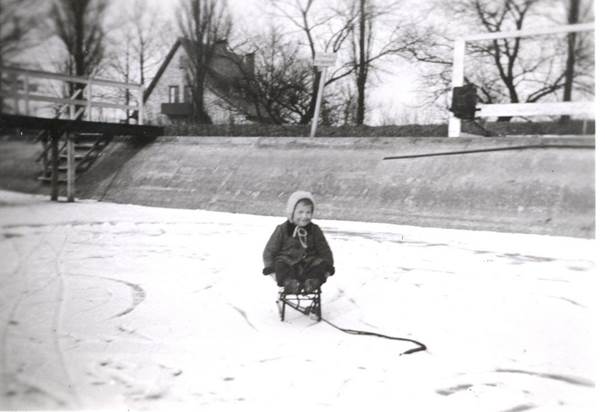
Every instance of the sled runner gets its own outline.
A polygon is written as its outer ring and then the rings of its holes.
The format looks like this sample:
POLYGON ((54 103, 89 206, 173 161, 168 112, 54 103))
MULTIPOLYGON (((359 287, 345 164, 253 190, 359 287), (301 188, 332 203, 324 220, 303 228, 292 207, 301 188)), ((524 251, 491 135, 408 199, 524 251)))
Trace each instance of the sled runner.
POLYGON ((321 289, 320 287, 310 292, 286 293, 281 287, 278 296, 278 300, 276 301, 281 321, 284 321, 285 317, 286 305, 306 315, 312 314, 316 317, 318 322, 322 320, 321 309, 321 289))

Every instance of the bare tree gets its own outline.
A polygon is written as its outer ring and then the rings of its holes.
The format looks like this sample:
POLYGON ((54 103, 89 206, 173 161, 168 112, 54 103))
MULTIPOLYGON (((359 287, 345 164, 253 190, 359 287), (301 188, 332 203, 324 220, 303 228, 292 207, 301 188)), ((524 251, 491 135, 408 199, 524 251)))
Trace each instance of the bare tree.
POLYGON ((356 124, 361 126, 364 122, 365 112, 366 107, 365 104, 367 78, 370 66, 369 58, 371 55, 371 50, 374 35, 373 31, 374 23, 376 17, 372 11, 373 4, 368 4, 368 0, 358 0, 356 2, 358 11, 357 36, 352 37, 352 47, 353 51, 352 55, 354 64, 357 92, 356 124))
POLYGON ((51 15, 56 33, 65 46, 68 53, 68 59, 71 70, 70 74, 78 76, 90 75, 98 68, 103 59, 105 50, 105 33, 103 24, 108 4, 108 0, 55 0, 51 11, 51 15))
POLYGON ((165 35, 171 33, 171 28, 167 21, 162 18, 157 8, 150 8, 145 0, 135 0, 132 4, 129 15, 130 24, 133 32, 133 52, 136 58, 136 66, 138 74, 137 82, 145 84, 149 76, 157 67, 165 55, 169 46, 167 39, 174 40, 169 36, 165 35))
POLYGON ((417 50, 423 47, 426 41, 424 35, 416 26, 416 22, 406 21, 402 18, 393 19, 392 16, 404 14, 400 9, 402 3, 397 1, 388 3, 371 0, 350 0, 343 11, 348 17, 344 20, 352 22, 353 34, 350 38, 350 54, 348 64, 353 70, 357 92, 356 113, 355 121, 358 126, 364 123, 366 111, 366 91, 370 74, 375 73, 380 69, 379 62, 394 56, 399 56, 407 58, 412 54, 418 54, 417 50))
MULTIPOLYGON (((517 30, 521 30, 530 11, 539 0, 506 0, 501 2, 489 4, 484 0, 472 0, 465 3, 460 3, 458 11, 470 10, 474 12, 481 25, 490 32, 502 31, 511 25, 517 30)), ((503 39, 495 40, 486 44, 472 44, 468 47, 473 52, 489 56, 496 68, 500 78, 506 89, 511 103, 516 103, 520 102, 517 80, 520 74, 515 70, 521 57, 521 46, 524 39, 520 37, 509 39, 503 39)), ((529 70, 535 70, 535 64, 529 70)))
MULTIPOLYGON (((55 32, 65 47, 67 54, 65 68, 68 74, 76 76, 89 76, 99 70, 105 55, 105 46, 106 34, 103 26, 108 4, 108 0, 55 0, 51 9, 51 16, 55 32)), ((68 92, 71 97, 76 93, 81 93, 85 85, 78 83, 71 83, 68 92)))
MULTIPOLYGON (((490 57, 497 70, 499 78, 505 88, 509 102, 515 103, 523 101, 528 102, 534 102, 555 94, 565 88, 566 78, 570 76, 569 85, 569 97, 571 97, 571 85, 574 75, 570 72, 577 63, 578 52, 571 51, 572 58, 569 58, 569 40, 567 49, 559 37, 555 36, 537 39, 520 38, 495 40, 487 44, 477 44, 470 47, 473 52, 490 57), (567 64, 561 63, 567 53, 567 64)), ((512 25, 514 29, 520 30, 532 15, 539 19, 544 11, 549 12, 546 2, 538 0, 504 0, 497 7, 480 0, 473 0, 470 4, 483 27, 492 32, 504 30, 508 26, 512 25)), ((510 120, 510 117, 503 117, 499 120, 510 120)))
MULTIPOLYGON (((116 46, 113 47, 110 52, 111 58, 109 58, 108 69, 120 78, 120 80, 126 83, 131 83, 136 76, 135 63, 135 56, 133 44, 134 42, 134 34, 131 26, 127 25, 122 25, 122 28, 119 32, 119 39, 116 46)), ((128 88, 124 88, 121 92, 123 95, 123 102, 125 105, 129 105, 133 96, 133 92, 128 88)))
POLYGON ((306 114, 311 95, 308 86, 312 80, 312 73, 308 64, 299 58, 300 46, 295 43, 284 41, 282 32, 277 27, 270 27, 267 33, 257 37, 249 42, 247 48, 253 50, 255 58, 255 65, 253 69, 241 66, 241 70, 245 75, 242 91, 248 101, 252 101, 254 106, 254 113, 249 113, 258 118, 275 124, 292 123, 299 123, 301 118, 306 114))
POLYGON ((0 66, 4 64, 10 59, 21 52, 25 48, 32 45, 32 33, 35 29, 36 23, 39 19, 38 13, 33 8, 34 5, 32 1, 12 0, 0 0, 0 66))
MULTIPOLYGON (((592 48, 589 39, 581 33, 572 32, 567 35, 567 53, 565 65, 565 73, 563 91, 563 101, 571 101, 574 84, 582 89, 586 88, 586 82, 580 79, 586 70, 588 62, 588 69, 593 68, 594 60, 590 57, 592 48)), ((584 1, 584 8, 581 0, 566 0, 565 3, 567 22, 569 24, 576 24, 587 19, 592 17, 592 0, 584 1)), ((565 115, 560 119, 563 123, 569 120, 571 116, 565 115)))
POLYGON ((194 109, 194 119, 203 123, 210 123, 211 119, 206 110, 204 100, 206 83, 212 59, 215 53, 217 41, 228 39, 231 31, 232 24, 230 15, 223 1, 219 0, 182 0, 178 16, 179 26, 183 36, 187 39, 189 44, 188 75, 192 90, 192 101, 194 109))
MULTIPOLYGON (((381 2, 374 0, 347 0, 327 6, 325 2, 321 8, 314 0, 299 1, 285 0, 273 0, 272 4, 302 35, 302 40, 307 47, 313 59, 318 51, 340 52, 339 63, 335 68, 330 70, 331 74, 326 82, 326 86, 352 75, 356 87, 355 124, 363 124, 365 120, 367 89, 371 75, 379 72, 382 61, 395 56, 405 56, 409 53, 415 53, 424 40, 414 22, 404 20, 403 3, 399 1, 381 2)), ((316 100, 316 94, 319 78, 318 68, 313 68, 312 96, 307 112, 301 119, 301 123, 306 123, 311 119, 316 100)))
MULTIPOLYGON (((301 42, 307 49, 312 61, 318 52, 328 52, 337 53, 343 48, 353 29, 353 16, 323 3, 319 3, 314 0, 270 0, 279 17, 286 19, 302 35, 301 42)), ((307 102, 300 119, 300 124, 307 124, 311 121, 317 99, 317 95, 320 78, 318 68, 310 65, 309 69, 312 73, 311 82, 308 86, 311 97, 307 102)), ((349 64, 342 63, 330 71, 330 76, 325 82, 326 87, 337 81, 350 75, 355 69, 349 64)))
MULTIPOLYGON (((568 33, 567 56, 565 74, 565 78, 563 98, 564 101, 571 101, 573 80, 574 76, 576 33, 568 33)), ((578 23, 579 19, 580 0, 569 0, 568 5, 568 23, 573 24, 578 23)))
MULTIPOLYGON (((561 35, 535 37, 520 37, 467 43, 468 54, 465 64, 465 80, 475 83, 478 87, 480 101, 492 103, 512 102, 535 102, 546 99, 559 99, 565 83, 565 67, 566 47, 561 35)), ((488 32, 495 32, 520 30, 529 25, 542 26, 556 20, 555 14, 561 12, 555 3, 544 0, 454 0, 440 3, 446 8, 447 16, 456 20, 464 27, 479 27, 488 32)), ((431 63, 426 79, 439 86, 426 85, 432 88, 435 98, 444 96, 446 91, 450 91, 451 77, 451 47, 454 35, 459 35, 464 33, 447 33, 442 31, 441 37, 451 45, 440 42, 435 43, 436 47, 423 51, 418 57, 418 61, 431 63)), ((581 80, 590 83, 590 73, 593 68, 589 41, 585 46, 576 48, 574 68, 582 67, 581 76, 576 72, 575 79, 577 85, 581 80)), ((502 117, 498 120, 508 121, 511 117, 502 117)), ((481 29, 474 29, 475 34, 481 29)))
MULTIPOLYGON (((24 50, 32 46, 35 29, 39 20, 39 13, 34 8, 34 3, 29 0, 0 0, 0 67, 6 64, 12 59, 17 56, 24 50)), ((0 95, 0 109, 3 109, 3 99, 0 95)), ((0 73, 0 77, 3 82, 8 81, 0 73)))
MULTIPOLYGON (((172 36, 166 34, 172 32, 167 22, 162 19, 157 8, 150 7, 144 0, 135 0, 122 5, 125 7, 118 10, 121 14, 113 23, 114 29, 107 34, 111 40, 107 52, 109 58, 107 66, 112 76, 118 76, 123 82, 145 84, 160 64, 170 46, 168 41, 173 41, 172 36)), ((128 106, 133 98, 133 90, 124 88, 118 97, 128 106)))
MULTIPOLYGON (((254 104, 246 110, 248 115, 266 123, 281 124, 303 124, 302 119, 308 114, 313 92, 314 71, 309 59, 301 57, 301 50, 307 46, 291 38, 289 41, 283 30, 272 24, 268 29, 253 36, 248 35, 246 40, 239 45, 240 53, 248 53, 244 60, 234 52, 230 60, 239 67, 242 78, 238 83, 237 91, 243 99, 254 104)), ((324 93, 321 113, 323 124, 339 122, 341 108, 340 89, 324 93)))

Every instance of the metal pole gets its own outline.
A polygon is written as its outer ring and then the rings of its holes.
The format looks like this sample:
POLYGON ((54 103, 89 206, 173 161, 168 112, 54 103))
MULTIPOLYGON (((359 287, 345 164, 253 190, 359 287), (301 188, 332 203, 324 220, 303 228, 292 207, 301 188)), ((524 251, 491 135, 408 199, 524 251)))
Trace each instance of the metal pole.
POLYGON ((67 136, 67 198, 68 202, 74 202, 75 188, 75 173, 76 175, 75 166, 75 143, 72 134, 68 133, 67 136))
POLYGON ((321 72, 319 87, 316 103, 314 111, 314 115, 312 123, 311 133, 310 136, 311 138, 315 137, 317 126, 322 98, 325 80, 326 73, 327 71, 327 67, 322 67, 321 72))

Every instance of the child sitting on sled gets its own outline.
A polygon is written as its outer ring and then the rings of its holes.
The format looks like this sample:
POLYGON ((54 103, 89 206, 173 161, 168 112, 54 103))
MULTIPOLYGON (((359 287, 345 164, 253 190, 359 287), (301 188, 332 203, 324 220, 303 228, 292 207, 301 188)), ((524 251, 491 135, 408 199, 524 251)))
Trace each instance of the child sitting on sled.
POLYGON ((263 274, 272 276, 287 294, 308 293, 318 289, 326 280, 328 276, 334 274, 333 259, 331 250, 320 227, 311 222, 315 204, 311 192, 297 191, 292 194, 287 203, 287 221, 277 226, 264 249, 263 256, 264 265, 263 274))

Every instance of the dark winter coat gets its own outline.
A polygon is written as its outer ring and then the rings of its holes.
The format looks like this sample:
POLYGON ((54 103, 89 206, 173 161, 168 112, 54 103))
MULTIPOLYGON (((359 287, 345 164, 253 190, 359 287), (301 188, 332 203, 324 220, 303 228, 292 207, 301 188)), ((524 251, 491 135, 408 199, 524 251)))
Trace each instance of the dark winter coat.
POLYGON ((287 221, 276 227, 265 248, 263 254, 264 268, 262 273, 266 275, 275 272, 275 262, 283 262, 293 266, 303 261, 307 261, 311 259, 320 259, 329 264, 332 268, 330 273, 334 273, 333 264, 333 255, 322 231, 319 226, 311 222, 305 226, 307 233, 307 248, 304 248, 298 237, 293 235, 296 226, 292 223, 287 221))

